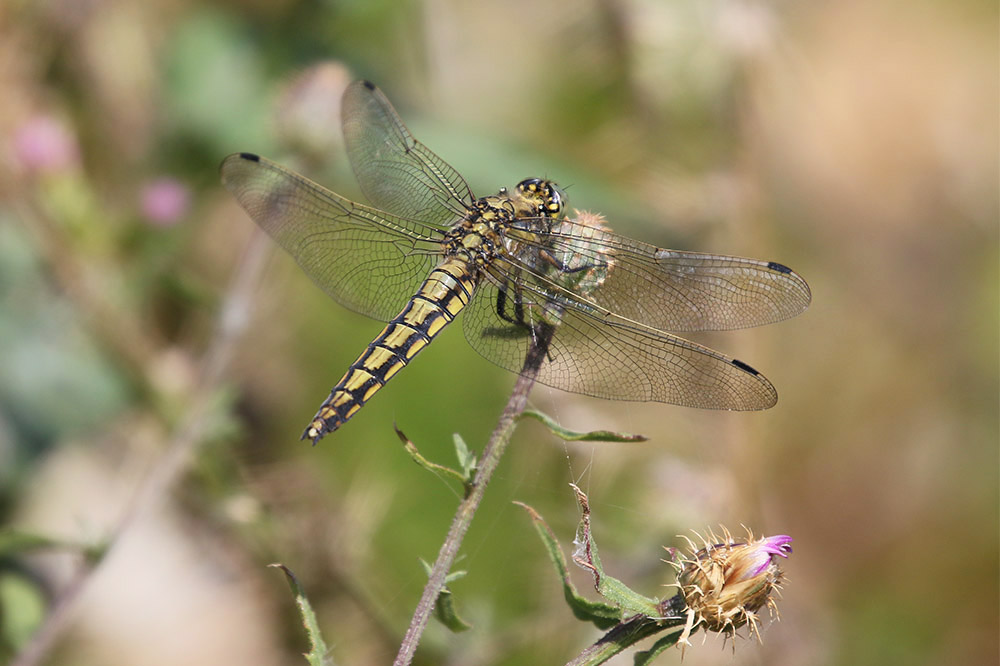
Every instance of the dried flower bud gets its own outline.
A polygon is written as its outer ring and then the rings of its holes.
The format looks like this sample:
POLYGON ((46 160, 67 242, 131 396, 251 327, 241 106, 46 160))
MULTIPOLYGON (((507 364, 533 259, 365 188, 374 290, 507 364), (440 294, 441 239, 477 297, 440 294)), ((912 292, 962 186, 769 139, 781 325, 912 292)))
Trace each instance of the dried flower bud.
POLYGON ((777 616, 777 609, 771 594, 780 588, 783 575, 774 556, 787 558, 791 550, 791 537, 783 535, 755 539, 749 529, 745 540, 736 540, 723 526, 721 539, 711 530, 707 537, 698 536, 704 546, 697 550, 695 544, 688 538, 691 552, 690 558, 680 558, 677 584, 687 605, 687 623, 678 644, 689 644, 688 638, 693 630, 700 625, 711 631, 722 632, 733 638, 737 628, 748 624, 750 633, 760 639, 757 611, 766 606, 773 617, 777 616))

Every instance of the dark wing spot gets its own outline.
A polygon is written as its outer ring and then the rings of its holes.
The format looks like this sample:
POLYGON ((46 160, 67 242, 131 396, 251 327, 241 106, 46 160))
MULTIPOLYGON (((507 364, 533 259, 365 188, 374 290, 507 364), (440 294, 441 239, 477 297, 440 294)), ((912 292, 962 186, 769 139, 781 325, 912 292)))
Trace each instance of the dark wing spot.
POLYGON ((362 83, 363 86, 370 90, 375 90, 376 86, 370 81, 368 80, 363 80, 362 83))
POLYGON ((745 363, 737 359, 732 359, 731 363, 735 366, 757 377, 760 373, 752 367, 745 363))
POLYGON ((780 273, 787 274, 792 273, 792 270, 788 267, 782 264, 771 261, 773 262, 768 262, 767 267, 770 269, 780 273))
POLYGON ((261 158, 257 155, 252 153, 246 152, 242 152, 238 154, 242 159, 254 162, 259 162, 261 158))

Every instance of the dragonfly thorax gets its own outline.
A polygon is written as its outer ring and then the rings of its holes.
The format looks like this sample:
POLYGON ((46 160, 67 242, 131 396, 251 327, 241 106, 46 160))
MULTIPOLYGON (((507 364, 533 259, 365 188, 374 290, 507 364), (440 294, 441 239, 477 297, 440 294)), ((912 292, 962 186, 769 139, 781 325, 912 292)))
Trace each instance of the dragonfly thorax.
POLYGON ((510 226, 516 215, 515 208, 508 197, 489 196, 478 199, 469 208, 468 213, 446 233, 443 245, 445 255, 460 256, 470 263, 481 266, 493 260, 498 248, 502 246, 502 230, 510 226))
MULTIPOLYGON (((522 242, 532 237, 528 229, 551 230, 551 223, 563 217, 564 205, 564 196, 559 188, 551 181, 539 178, 530 178, 522 181, 511 191, 504 187, 495 195, 479 198, 469 206, 466 214, 446 233, 444 243, 445 255, 461 257, 470 264, 482 267, 493 261, 499 253, 509 252, 522 242)), ((528 250, 529 254, 537 254, 537 249, 528 250)))

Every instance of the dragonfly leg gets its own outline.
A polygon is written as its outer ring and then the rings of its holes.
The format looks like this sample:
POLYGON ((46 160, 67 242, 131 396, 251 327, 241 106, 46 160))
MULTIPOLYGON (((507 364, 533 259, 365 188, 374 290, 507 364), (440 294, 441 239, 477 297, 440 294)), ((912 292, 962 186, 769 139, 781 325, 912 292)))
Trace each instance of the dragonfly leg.
POLYGON ((551 361, 552 357, 549 351, 549 347, 554 330, 552 325, 543 321, 529 321, 525 316, 522 291, 515 286, 512 287, 513 295, 513 317, 507 313, 507 302, 510 297, 508 293, 509 283, 498 288, 497 292, 496 307, 497 314, 501 319, 525 330, 532 338, 532 348, 534 352, 547 358, 551 361))
POLYGON ((513 299, 513 316, 507 315, 507 299, 508 301, 507 284, 498 288, 497 292, 496 309, 496 313, 503 321, 527 328, 530 326, 525 322, 524 313, 523 302, 520 291, 514 288, 515 296, 513 299))
POLYGON ((550 352, 550 344, 556 327, 546 322, 539 322, 537 326, 531 326, 532 340, 532 344, 527 353, 524 365, 523 371, 537 371, 544 359, 552 360, 552 356, 550 352))

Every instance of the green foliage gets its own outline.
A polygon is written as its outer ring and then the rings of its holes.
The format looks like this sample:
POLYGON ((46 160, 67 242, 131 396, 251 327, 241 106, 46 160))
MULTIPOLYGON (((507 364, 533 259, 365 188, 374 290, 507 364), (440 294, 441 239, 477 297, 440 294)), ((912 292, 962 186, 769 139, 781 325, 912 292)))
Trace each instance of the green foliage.
POLYGON ((632 590, 619 580, 605 573, 599 557, 597 545, 592 533, 590 520, 591 516, 587 496, 574 484, 570 484, 574 491, 581 511, 581 518, 574 541, 579 547, 573 558, 577 564, 589 570, 593 575, 595 588, 600 595, 617 608, 621 609, 623 615, 639 615, 651 618, 659 618, 662 614, 659 601, 640 594, 632 590))
POLYGON ((280 569, 284 574, 295 598, 295 603, 299 610, 303 624, 310 642, 310 651, 304 655, 311 666, 333 666, 334 663, 321 633, 315 613, 310 602, 297 578, 292 571, 282 564, 276 563, 268 566, 280 569))
MULTIPOLYGON (((554 534, 539 514, 528 505, 516 501, 529 515, 554 567, 562 582, 564 597, 575 617, 583 621, 590 622, 601 629, 611 629, 604 637, 582 653, 571 663, 577 666, 600 664, 642 640, 683 623, 683 619, 671 611, 673 600, 659 601, 638 593, 604 571, 592 533, 590 521, 591 516, 588 498, 576 485, 571 484, 581 511, 581 518, 574 541, 576 548, 573 559, 576 564, 588 570, 594 578, 594 586, 605 602, 592 602, 579 595, 570 579, 565 558, 554 534)), ((661 638, 650 649, 636 654, 635 663, 644 666, 675 644, 682 633, 678 631, 661 638)))
POLYGON ((458 434, 454 434, 455 449, 457 454, 461 471, 430 461, 421 454, 413 442, 399 429, 395 427, 395 432, 404 445, 404 449, 419 466, 432 473, 443 478, 457 480, 462 484, 467 493, 476 468, 476 457, 471 452, 458 434))
POLYGON ((9 659, 13 653, 25 646, 32 635, 42 623, 46 612, 46 592, 39 586, 38 582, 16 572, 0 570, 0 659, 9 659))
POLYGON ((570 577, 565 558, 556 536, 537 512, 526 504, 514 502, 527 511, 556 571, 562 582, 564 597, 575 617, 581 620, 590 622, 600 629, 607 629, 617 624, 622 619, 622 611, 618 606, 599 602, 592 602, 579 594, 570 577))
POLYGON ((258 152, 266 152, 269 147, 267 127, 272 93, 267 89, 260 55, 238 23, 230 16, 202 8, 188 16, 176 29, 167 52, 166 65, 167 81, 165 117, 173 124, 170 128, 175 134, 203 142, 220 156, 250 145, 258 152))
POLYGON ((677 631, 664 636, 656 641, 649 649, 636 652, 633 662, 634 666, 646 666, 654 661, 656 657, 660 656, 668 650, 676 645, 682 633, 681 631, 677 631))
POLYGON ((526 410, 521 414, 521 418, 528 417, 534 418, 544 424, 554 435, 566 441, 611 442, 641 442, 649 440, 645 435, 602 430, 586 432, 578 432, 566 429, 549 416, 537 410, 526 410))
POLYGON ((453 438, 455 449, 462 475, 467 482, 473 478, 477 467, 477 457, 469 448, 462 437, 458 433, 454 433, 453 438))
MULTIPOLYGON (((447 585, 463 578, 467 575, 467 571, 452 571, 445 577, 446 585, 439 594, 434 607, 434 616, 442 624, 454 633, 464 632, 474 627, 458 615, 453 594, 447 585)), ((420 563, 429 577, 432 569, 430 564, 421 558, 420 563)))

